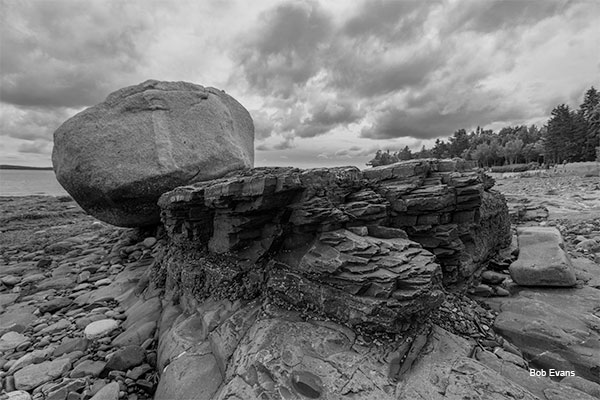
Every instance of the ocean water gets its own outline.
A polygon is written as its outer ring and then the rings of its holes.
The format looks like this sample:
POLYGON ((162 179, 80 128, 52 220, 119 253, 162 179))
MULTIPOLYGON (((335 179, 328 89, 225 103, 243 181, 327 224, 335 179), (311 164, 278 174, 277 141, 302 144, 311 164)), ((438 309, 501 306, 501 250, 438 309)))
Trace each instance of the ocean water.
POLYGON ((57 181, 54 172, 50 170, 0 170, 0 196, 18 196, 39 195, 62 196, 68 194, 57 181))

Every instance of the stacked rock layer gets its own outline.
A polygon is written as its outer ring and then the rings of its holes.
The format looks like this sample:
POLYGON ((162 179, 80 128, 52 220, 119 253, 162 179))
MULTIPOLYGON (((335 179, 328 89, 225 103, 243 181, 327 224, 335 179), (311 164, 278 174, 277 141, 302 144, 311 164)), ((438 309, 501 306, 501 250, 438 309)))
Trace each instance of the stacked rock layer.
POLYGON ((439 305, 443 299, 441 283, 456 285, 469 283, 476 271, 496 249, 505 245, 510 238, 507 211, 501 195, 489 190, 492 183, 461 160, 415 160, 377 168, 362 172, 354 167, 303 170, 292 168, 258 168, 233 173, 223 178, 178 188, 160 197, 161 217, 171 242, 168 252, 162 257, 159 277, 164 278, 167 288, 187 301, 201 301, 211 296, 248 300, 265 293, 275 304, 318 313, 355 327, 376 331, 401 332, 409 328, 413 321, 439 305))

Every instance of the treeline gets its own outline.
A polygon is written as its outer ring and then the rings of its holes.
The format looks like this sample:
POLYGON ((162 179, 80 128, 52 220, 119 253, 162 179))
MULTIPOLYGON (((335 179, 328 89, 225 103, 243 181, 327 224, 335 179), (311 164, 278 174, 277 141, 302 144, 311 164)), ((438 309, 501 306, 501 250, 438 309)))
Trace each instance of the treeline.
POLYGON ((380 151, 366 164, 373 166, 385 165, 404 160, 419 158, 450 158, 457 157, 477 161, 481 167, 487 167, 535 162, 550 165, 565 162, 592 161, 600 156, 600 93, 592 86, 585 94, 583 102, 577 110, 570 109, 569 105, 562 104, 554 108, 547 123, 539 129, 536 125, 526 126, 503 127, 499 132, 478 128, 468 134, 464 129, 457 130, 448 141, 437 139, 433 148, 428 149, 423 146, 421 150, 413 153, 407 146, 398 152, 380 151))

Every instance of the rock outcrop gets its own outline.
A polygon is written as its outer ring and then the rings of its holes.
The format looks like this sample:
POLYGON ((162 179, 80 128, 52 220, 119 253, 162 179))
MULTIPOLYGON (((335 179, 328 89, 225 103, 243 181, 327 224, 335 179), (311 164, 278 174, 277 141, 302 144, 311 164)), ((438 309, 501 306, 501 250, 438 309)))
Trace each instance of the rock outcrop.
POLYGON ((127 87, 110 94, 104 102, 81 112, 61 125, 54 134, 53 166, 58 180, 83 209, 100 220, 119 226, 130 227, 150 225, 159 223, 159 210, 156 203, 160 195, 181 185, 218 178, 231 171, 252 167, 254 156, 254 127, 249 113, 234 99, 220 90, 184 82, 162 82, 149 80, 138 85, 127 87))
MULTIPOLYGON (((455 160, 414 160, 363 171, 351 167, 305 170, 290 168, 260 168, 232 174, 225 178, 178 188, 161 196, 162 219, 172 243, 176 246, 206 250, 213 254, 231 254, 245 265, 252 265, 261 260, 273 260, 288 265, 297 270, 307 270, 305 254, 315 252, 320 255, 311 259, 328 259, 328 273, 333 273, 336 267, 363 275, 374 270, 368 259, 375 254, 375 262, 384 254, 377 254, 372 239, 360 239, 361 244, 355 244, 357 237, 369 237, 381 240, 411 240, 434 254, 442 267, 444 286, 465 287, 471 283, 494 252, 510 243, 511 237, 506 205, 502 196, 491 189, 493 182, 464 162, 455 160), (359 252, 335 250, 337 244, 319 235, 341 229, 352 233, 339 233, 349 242, 342 247, 356 248, 359 252), (371 247, 367 255, 360 247, 371 247), (361 257, 352 261, 349 256, 361 257)), ((358 289, 355 282, 355 290, 365 292, 369 288, 358 289)), ((321 273, 311 269, 310 274, 321 273)))
POLYGON ((407 330, 416 318, 425 314, 442 302, 440 269, 432 254, 408 238, 403 230, 370 224, 387 219, 386 202, 370 189, 364 189, 360 171, 356 167, 304 170, 289 168, 259 168, 224 178, 177 189, 162 196, 159 203, 163 209, 163 221, 171 241, 171 247, 163 262, 167 289, 176 291, 188 299, 203 300, 209 296, 234 299, 252 299, 265 292, 278 305, 305 310, 332 318, 353 327, 393 333, 407 330))
MULTIPOLYGON (((165 368, 155 398, 166 399, 173 395, 200 399, 259 398, 261 393, 269 397, 334 399, 346 396, 363 399, 411 398, 422 389, 408 385, 406 378, 432 336, 428 316, 444 302, 444 284, 455 289, 468 286, 495 251, 509 244, 511 237, 507 209, 503 197, 491 190, 493 182, 460 160, 416 160, 363 171, 350 167, 303 170, 292 168, 260 168, 232 173, 223 178, 181 187, 164 194, 159 201, 168 244, 158 256, 153 275, 154 284, 165 288, 166 298, 173 300, 160 322, 158 368, 165 368)), ((528 393, 489 370, 485 376, 498 381, 497 392, 528 393)), ((486 385, 477 371, 469 382, 456 380, 456 389, 465 393, 486 385)), ((486 368, 467 357, 469 350, 463 347, 465 370, 486 368)))

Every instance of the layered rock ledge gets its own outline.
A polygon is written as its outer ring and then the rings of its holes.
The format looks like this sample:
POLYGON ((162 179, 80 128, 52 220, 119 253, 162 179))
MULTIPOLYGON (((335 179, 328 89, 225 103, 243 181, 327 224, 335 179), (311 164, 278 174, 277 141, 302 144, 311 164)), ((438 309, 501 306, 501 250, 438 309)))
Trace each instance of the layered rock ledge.
POLYGON ((223 178, 178 188, 160 197, 161 215, 170 243, 158 264, 155 280, 190 308, 210 297, 247 301, 263 295, 278 306, 300 310, 334 319, 347 326, 378 332, 396 333, 405 331, 443 301, 443 286, 467 287, 493 252, 511 242, 507 209, 502 195, 490 190, 494 183, 463 160, 426 160, 403 162, 362 172, 354 167, 325 168, 305 170, 293 168, 260 168, 232 173, 223 178))

